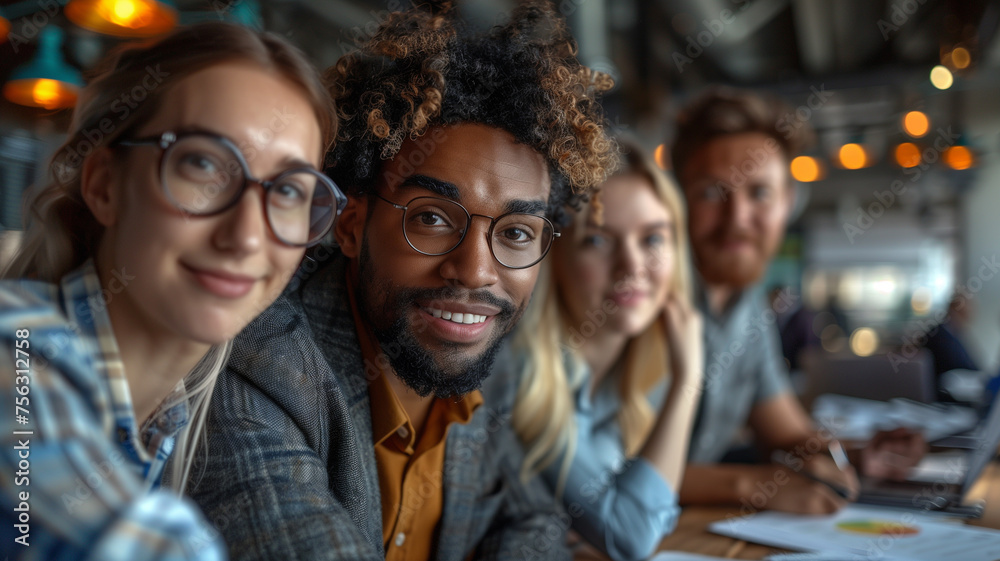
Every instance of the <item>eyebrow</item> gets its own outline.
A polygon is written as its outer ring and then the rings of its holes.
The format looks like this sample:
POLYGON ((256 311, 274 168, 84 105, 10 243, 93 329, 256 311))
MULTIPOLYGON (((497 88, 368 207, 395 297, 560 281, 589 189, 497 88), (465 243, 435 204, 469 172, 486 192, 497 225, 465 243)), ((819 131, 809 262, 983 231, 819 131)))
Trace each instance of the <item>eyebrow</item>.
MULTIPOLYGON (((659 221, 640 225, 641 229, 645 231, 650 231, 660 229, 673 230, 676 226, 675 222, 671 220, 659 221)), ((596 229, 603 231, 609 231, 606 225, 598 225, 593 223, 588 220, 585 227, 596 229)))
MULTIPOLYGON (((219 131, 206 127, 201 127, 193 125, 176 128, 172 130, 176 135, 191 134, 205 134, 223 138, 229 141, 237 150, 249 166, 250 162, 247 158, 242 146, 227 135, 219 131)), ((281 170, 279 173, 293 169, 304 168, 308 168, 319 171, 314 164, 298 157, 290 157, 286 155, 279 163, 281 170)), ((261 150, 261 146, 251 146, 255 150, 261 150)))
POLYGON ((541 214, 547 210, 547 205, 546 201, 515 199, 508 202, 505 207, 504 214, 508 213, 541 214))
MULTIPOLYGON (((460 190, 455 184, 425 175, 416 174, 406 178, 401 182, 400 187, 416 187, 428 190, 439 196, 454 200, 461 203, 462 199, 460 190)), ((501 215, 514 212, 529 214, 542 214, 548 209, 547 201, 537 200, 514 199, 507 202, 501 215)))
POLYGON ((460 202, 461 200, 460 192, 457 186, 452 183, 424 175, 417 174, 410 176, 403 180, 400 186, 410 186, 422 188, 432 192, 442 197, 453 199, 460 202))

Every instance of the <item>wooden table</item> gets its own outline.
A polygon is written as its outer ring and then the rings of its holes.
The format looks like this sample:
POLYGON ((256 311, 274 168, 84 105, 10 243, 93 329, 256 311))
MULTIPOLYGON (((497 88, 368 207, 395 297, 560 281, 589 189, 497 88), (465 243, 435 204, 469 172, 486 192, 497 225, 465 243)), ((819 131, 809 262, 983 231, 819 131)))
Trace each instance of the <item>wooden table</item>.
MULTIPOLYGON (((709 533, 707 528, 710 523, 739 515, 739 507, 695 507, 684 508, 675 531, 661 542, 659 550, 676 550, 734 559, 762 559, 766 556, 783 550, 709 533)), ((994 461, 987 467, 979 480, 970 491, 969 496, 971 500, 986 500, 985 512, 980 519, 969 521, 971 525, 1000 529, 1000 462, 994 461)))
POLYGON ((770 554, 782 551, 777 549, 711 533, 707 529, 709 524, 718 520, 723 520, 733 515, 738 515, 738 507, 716 507, 695 506, 684 508, 675 531, 661 542, 659 550, 677 550, 719 557, 738 559, 761 559, 770 554))

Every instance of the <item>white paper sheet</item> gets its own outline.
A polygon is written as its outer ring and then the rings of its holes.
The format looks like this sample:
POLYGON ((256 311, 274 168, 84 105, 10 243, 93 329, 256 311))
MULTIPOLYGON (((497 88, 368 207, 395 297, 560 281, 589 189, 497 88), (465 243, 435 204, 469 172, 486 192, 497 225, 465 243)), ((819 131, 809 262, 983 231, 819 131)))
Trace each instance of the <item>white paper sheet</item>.
POLYGON ((979 561, 992 561, 1000 559, 1000 531, 967 526, 956 522, 912 512, 859 505, 849 505, 836 514, 827 516, 807 516, 773 512, 766 512, 744 517, 734 517, 711 524, 709 528, 712 532, 753 542, 792 550, 838 552, 862 556, 867 559, 890 561, 940 561, 944 560, 979 561))
POLYGON ((728 561, 727 559, 719 557, 708 556, 697 554, 684 552, 670 551, 667 551, 658 553, 647 561, 728 561))

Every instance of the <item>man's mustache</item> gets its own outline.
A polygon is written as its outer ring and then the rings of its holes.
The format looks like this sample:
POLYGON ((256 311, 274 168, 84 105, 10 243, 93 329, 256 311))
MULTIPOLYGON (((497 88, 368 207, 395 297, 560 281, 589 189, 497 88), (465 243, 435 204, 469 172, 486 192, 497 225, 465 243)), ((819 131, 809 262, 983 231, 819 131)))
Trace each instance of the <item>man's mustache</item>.
POLYGON ((723 229, 715 232, 709 236, 709 240, 716 244, 738 242, 747 242, 755 246, 760 245, 760 237, 746 230, 741 230, 723 229))
POLYGON ((498 315, 501 320, 513 316, 517 309, 513 303, 498 297, 487 290, 470 290, 452 287, 426 289, 416 288, 402 290, 401 300, 412 302, 419 300, 426 302, 458 302, 470 304, 486 304, 497 308, 501 311, 498 315))

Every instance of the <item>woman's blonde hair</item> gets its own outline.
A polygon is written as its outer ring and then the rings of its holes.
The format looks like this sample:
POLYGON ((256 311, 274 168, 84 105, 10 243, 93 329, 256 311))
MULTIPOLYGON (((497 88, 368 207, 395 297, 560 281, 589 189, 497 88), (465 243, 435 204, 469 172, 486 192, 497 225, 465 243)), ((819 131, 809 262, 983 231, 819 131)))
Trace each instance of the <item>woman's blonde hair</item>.
MULTIPOLYGON (((543 264, 532 300, 511 343, 517 351, 527 357, 513 414, 513 426, 526 446, 526 456, 521 471, 522 478, 531 477, 563 457, 556 495, 561 496, 571 460, 575 453, 576 427, 574 421, 575 402, 573 396, 582 383, 583 359, 578 350, 583 343, 579 329, 573 328, 572 320, 560 295, 550 260, 543 264)), ((661 322, 657 319, 642 333, 629 341, 621 359, 622 373, 619 382, 622 404, 617 416, 626 455, 632 457, 638 453, 651 429, 656 415, 646 397, 647 392, 669 374, 669 351, 661 322)), ((684 202, 675 184, 642 149, 628 142, 621 142, 624 149, 623 166, 616 175, 639 175, 647 179, 659 199, 672 216, 675 229, 673 239, 674 265, 670 292, 690 304, 691 281, 684 202)), ((587 220, 600 220, 601 204, 597 198, 573 216, 574 234, 582 237, 587 220)))
MULTIPOLYGON (((324 153, 336 135, 336 117, 333 105, 318 74, 301 51, 277 35, 261 33, 232 24, 213 22, 182 28, 150 44, 125 46, 108 55, 100 64, 80 96, 66 140, 50 160, 50 180, 27 193, 24 210, 25 229, 20 248, 0 277, 7 279, 28 278, 55 283, 95 255, 103 230, 81 196, 81 173, 85 159, 97 149, 113 146, 118 139, 126 138, 156 115, 172 85, 201 70, 224 63, 247 63, 276 74, 297 87, 313 109, 321 129, 324 153)), ((190 425, 179 433, 168 469, 168 485, 183 492, 203 429, 216 378, 224 367, 230 346, 229 342, 214 346, 184 379, 186 391, 170 403, 165 403, 158 411, 166 411, 171 405, 188 400, 190 425)))

